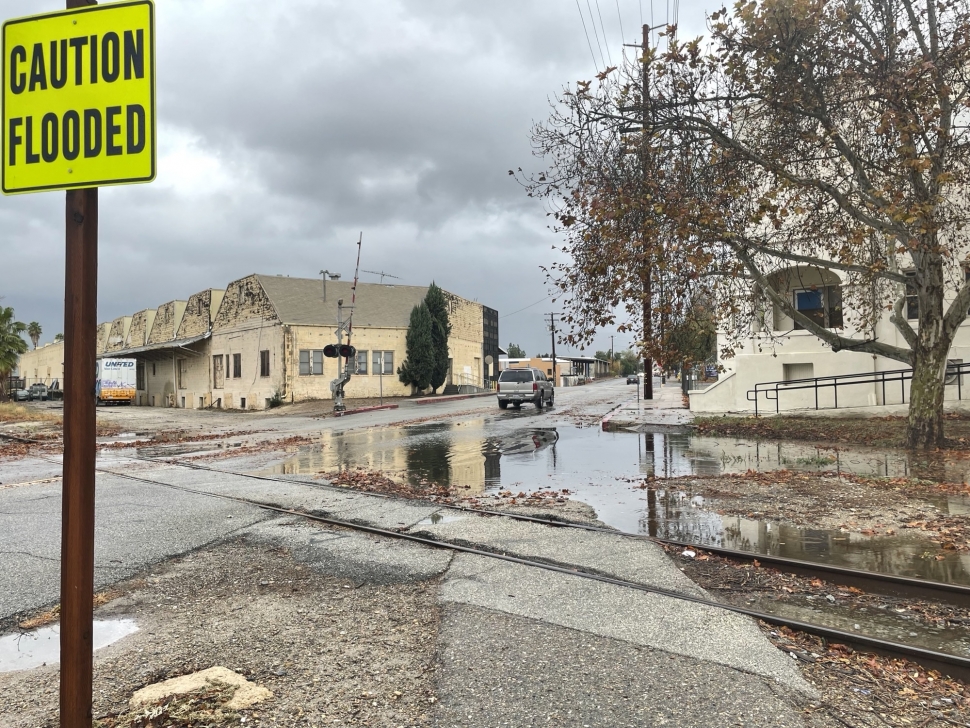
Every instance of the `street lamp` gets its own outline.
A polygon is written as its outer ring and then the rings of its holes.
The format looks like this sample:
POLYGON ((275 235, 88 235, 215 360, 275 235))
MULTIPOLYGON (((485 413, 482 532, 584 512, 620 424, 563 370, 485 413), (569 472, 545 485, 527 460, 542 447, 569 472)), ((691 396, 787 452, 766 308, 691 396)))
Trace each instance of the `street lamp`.
POLYGON ((328 275, 331 280, 340 280, 340 273, 333 273, 327 270, 321 270, 320 274, 323 278, 323 300, 326 301, 327 300, 326 293, 326 282, 328 275))

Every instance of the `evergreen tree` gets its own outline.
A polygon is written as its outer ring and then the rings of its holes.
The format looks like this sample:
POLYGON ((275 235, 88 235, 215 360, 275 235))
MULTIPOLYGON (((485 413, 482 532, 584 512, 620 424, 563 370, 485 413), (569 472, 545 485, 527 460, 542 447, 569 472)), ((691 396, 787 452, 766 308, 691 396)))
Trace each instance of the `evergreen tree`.
POLYGON ((430 314, 432 323, 431 330, 434 352, 434 366, 430 383, 434 393, 446 380, 449 367, 448 339, 451 332, 447 302, 442 289, 433 282, 429 287, 424 302, 430 314))
POLYGON ((412 309, 408 330, 406 336, 406 358, 397 371, 400 381, 420 391, 426 389, 430 386, 435 364, 434 348, 432 332, 432 318, 426 304, 423 302, 412 309))
POLYGON ((507 349, 509 358, 526 358, 527 356, 524 350, 520 347, 514 343, 510 343, 507 349))

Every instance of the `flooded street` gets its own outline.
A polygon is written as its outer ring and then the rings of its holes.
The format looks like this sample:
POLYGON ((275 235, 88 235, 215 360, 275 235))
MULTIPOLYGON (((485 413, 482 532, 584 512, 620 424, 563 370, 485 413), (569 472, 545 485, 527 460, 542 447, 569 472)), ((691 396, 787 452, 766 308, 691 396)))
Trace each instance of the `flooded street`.
MULTIPOLYGON (((321 433, 318 445, 291 456, 263 472, 277 474, 313 474, 359 468, 376 471, 417 484, 449 485, 461 496, 489 495, 504 491, 568 490, 570 497, 592 506, 602 521, 619 530, 694 543, 823 562, 867 570, 970 584, 970 556, 951 551, 940 554, 939 545, 915 536, 870 536, 838 529, 799 528, 769 519, 720 514, 718 502, 702 495, 686 481, 663 482, 665 478, 695 475, 713 476, 754 471, 791 470, 810 472, 828 471, 890 477, 926 475, 927 469, 945 470, 951 478, 963 477, 964 460, 955 465, 911 460, 905 451, 888 452, 855 448, 831 449, 796 443, 775 443, 696 437, 686 431, 613 432, 558 422, 553 412, 540 417, 524 411, 463 421, 321 433), (645 483, 649 475, 658 479, 645 483)), ((957 496, 939 496, 929 500, 938 513, 956 515, 970 513, 970 500, 957 496)))

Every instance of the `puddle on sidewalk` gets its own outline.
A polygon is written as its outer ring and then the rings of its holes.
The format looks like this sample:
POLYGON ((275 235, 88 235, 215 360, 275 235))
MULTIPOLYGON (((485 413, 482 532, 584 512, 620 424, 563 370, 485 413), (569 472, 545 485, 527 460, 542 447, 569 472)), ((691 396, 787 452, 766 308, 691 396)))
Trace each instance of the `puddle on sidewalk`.
MULTIPOLYGON (((0 638, 0 673, 30 669, 60 662, 59 625, 28 632, 11 634, 0 638)), ((130 619, 118 619, 116 620, 96 620, 93 624, 93 646, 95 651, 139 630, 135 621, 130 619)))
MULTIPOLYGON (((319 446, 292 455, 261 474, 310 474, 356 468, 380 471, 416 484, 429 483, 449 485, 460 495, 472 496, 506 491, 569 490, 570 497, 594 507, 600 519, 618 530, 707 545, 823 562, 867 570, 970 584, 970 555, 952 551, 940 552, 939 545, 922 538, 903 536, 868 536, 836 530, 798 528, 764 520, 717 514, 717 505, 689 492, 670 489, 639 490, 632 487, 646 476, 661 478, 695 475, 714 475, 786 469, 811 472, 836 471, 871 476, 929 478, 932 471, 951 481, 965 481, 970 459, 946 463, 928 457, 863 448, 830 449, 799 443, 769 443, 723 438, 697 437, 686 431, 605 432, 600 429, 567 425, 552 427, 522 427, 522 419, 484 418, 478 420, 322 433, 319 446)), ((970 499, 958 496, 927 498, 941 515, 970 515, 970 499)))

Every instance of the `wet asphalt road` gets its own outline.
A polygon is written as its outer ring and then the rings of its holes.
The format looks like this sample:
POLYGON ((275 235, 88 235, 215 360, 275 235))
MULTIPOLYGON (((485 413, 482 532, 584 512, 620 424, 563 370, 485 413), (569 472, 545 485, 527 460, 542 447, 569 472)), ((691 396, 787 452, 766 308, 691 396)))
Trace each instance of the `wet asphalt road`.
MULTIPOLYGON (((150 565, 228 537, 240 529, 267 518, 265 511, 229 501, 142 484, 100 472, 97 478, 96 525, 96 584, 99 589, 132 575, 150 565)), ((526 423, 549 426, 570 416, 566 411, 591 415, 603 413, 633 389, 626 389, 620 380, 557 391, 556 407, 539 411, 527 405, 520 410, 499 411, 493 397, 479 398, 372 412, 339 419, 277 416, 248 417, 246 413, 216 413, 192 410, 157 410, 153 408, 123 408, 99 411, 100 417, 110 417, 135 430, 146 425, 156 413, 165 420, 162 427, 173 425, 237 432, 248 426, 260 433, 251 439, 314 433, 370 429, 378 431, 399 422, 428 417, 436 421, 485 416, 495 432, 518 429, 526 423)), ((0 463, 0 629, 10 624, 13 617, 57 602, 59 590, 61 481, 34 483, 60 475, 59 459, 26 458, 0 463)), ((99 466, 137 475, 145 469, 145 464, 99 458, 99 466)), ((250 439, 240 434, 239 441, 250 439)))

